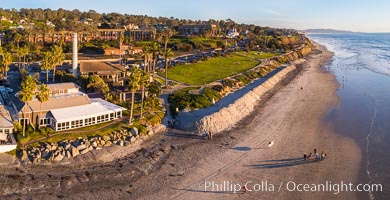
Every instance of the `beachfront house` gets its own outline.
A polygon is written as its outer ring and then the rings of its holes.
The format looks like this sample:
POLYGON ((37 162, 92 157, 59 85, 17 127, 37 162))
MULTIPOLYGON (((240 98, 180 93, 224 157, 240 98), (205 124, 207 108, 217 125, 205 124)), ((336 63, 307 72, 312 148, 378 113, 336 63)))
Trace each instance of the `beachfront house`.
POLYGON ((49 101, 44 103, 39 102, 36 98, 24 105, 19 112, 19 120, 21 124, 25 120, 27 123, 37 127, 43 127, 47 126, 56 131, 60 131, 79 128, 110 121, 121 118, 122 116, 122 112, 126 109, 99 98, 90 98, 84 93, 80 91, 80 87, 74 83, 59 83, 57 84, 47 84, 51 92, 51 96, 49 101))
POLYGON ((17 144, 15 139, 12 133, 13 133, 14 127, 12 119, 10 114, 8 110, 4 107, 2 99, 0 95, 0 143, 0 153, 2 153, 10 151, 16 149, 17 144))

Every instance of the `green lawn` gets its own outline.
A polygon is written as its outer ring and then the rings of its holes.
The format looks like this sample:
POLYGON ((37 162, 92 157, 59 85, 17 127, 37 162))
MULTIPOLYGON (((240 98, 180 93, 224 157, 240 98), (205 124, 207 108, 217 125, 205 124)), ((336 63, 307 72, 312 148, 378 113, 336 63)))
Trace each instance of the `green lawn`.
POLYGON ((168 70, 168 78, 171 79, 188 84, 199 85, 207 83, 230 76, 234 74, 243 72, 254 67, 258 64, 258 61, 249 58, 244 56, 238 55, 229 55, 226 57, 222 57, 210 58, 206 61, 201 61, 198 63, 191 64, 179 65, 168 70))
POLYGON ((239 54, 246 55, 253 58, 258 59, 265 59, 273 57, 279 55, 279 54, 271 52, 267 52, 251 51, 247 52, 243 51, 241 52, 239 52, 239 54))

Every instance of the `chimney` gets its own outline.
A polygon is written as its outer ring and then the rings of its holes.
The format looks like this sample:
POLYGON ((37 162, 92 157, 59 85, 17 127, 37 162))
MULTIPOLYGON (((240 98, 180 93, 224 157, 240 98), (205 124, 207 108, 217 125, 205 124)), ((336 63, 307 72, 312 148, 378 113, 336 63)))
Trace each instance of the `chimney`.
POLYGON ((72 68, 73 74, 76 78, 78 75, 77 69, 78 67, 78 35, 77 33, 73 33, 72 38, 72 46, 73 44, 72 53, 72 68))

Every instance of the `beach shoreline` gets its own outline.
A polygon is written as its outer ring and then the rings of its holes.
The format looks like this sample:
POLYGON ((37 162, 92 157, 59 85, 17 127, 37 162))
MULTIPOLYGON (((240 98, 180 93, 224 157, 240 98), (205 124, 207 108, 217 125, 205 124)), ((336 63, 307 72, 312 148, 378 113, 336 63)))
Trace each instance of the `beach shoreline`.
MULTIPOLYGON (((315 43, 319 51, 315 52, 296 70, 288 75, 260 101, 253 113, 246 117, 234 128, 217 135, 211 141, 206 141, 202 138, 177 132, 155 135, 138 151, 115 161, 73 168, 69 166, 43 167, 21 169, 17 177, 7 179, 6 197, 29 197, 50 198, 56 195, 62 197, 91 199, 95 198, 158 199, 241 199, 328 199, 357 199, 357 193, 347 192, 336 195, 328 192, 290 192, 286 190, 279 192, 249 192, 242 194, 204 190, 205 181, 240 183, 266 181, 270 183, 293 181, 301 183, 322 183, 328 180, 334 182, 342 181, 356 183, 361 159, 361 152, 353 140, 334 133, 330 125, 324 123, 323 119, 330 108, 337 105, 338 99, 336 92, 338 85, 334 75, 324 71, 322 67, 331 59, 332 53, 315 43), (328 153, 329 157, 318 163, 313 162, 303 163, 301 159, 304 153, 308 153, 314 149, 328 153), (44 187, 33 190, 24 189, 19 185, 21 180, 24 180, 23 186, 29 188, 44 184, 44 187), (266 147, 269 141, 275 141, 271 149, 266 147), (30 174, 35 174, 32 179, 30 174), (45 192, 50 189, 50 193, 45 192)), ((4 172, 2 178, 12 173, 11 169, 4 172)))

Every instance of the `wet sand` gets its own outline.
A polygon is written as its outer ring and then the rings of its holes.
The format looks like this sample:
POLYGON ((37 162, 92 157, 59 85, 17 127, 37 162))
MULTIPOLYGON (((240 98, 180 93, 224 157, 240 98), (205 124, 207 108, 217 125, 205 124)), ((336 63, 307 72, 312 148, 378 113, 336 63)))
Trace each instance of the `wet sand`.
POLYGON ((0 178, 4 187, 1 192, 9 199, 25 197, 52 199, 62 198, 79 199, 244 199, 354 199, 366 193, 342 192, 336 195, 331 192, 288 192, 286 186, 288 182, 315 184, 329 181, 336 183, 341 181, 357 183, 361 156, 360 150, 353 140, 335 134, 329 124, 324 123, 323 119, 329 109, 337 105, 338 99, 336 93, 338 85, 333 75, 324 71, 320 66, 329 60, 333 54, 321 48, 322 54, 314 55, 298 70, 292 73, 260 102, 255 112, 240 122, 237 128, 217 135, 210 141, 206 141, 202 138, 185 133, 173 132, 153 136, 144 148, 130 155, 124 156, 120 159, 102 164, 97 162, 88 166, 66 167, 34 167, 9 169, 1 173, 0 178), (270 189, 256 192, 236 193, 229 191, 229 188, 205 188, 205 183, 212 183, 217 184, 229 183, 240 184, 251 182, 248 187, 252 190, 255 183, 266 185, 270 189), (304 153, 308 153, 315 148, 330 155, 322 162, 305 162, 301 159, 304 153), (267 149, 268 141, 274 141, 274 145, 267 149), (270 191, 271 184, 275 185, 274 192, 270 191), (12 173, 20 175, 10 177, 12 173))

